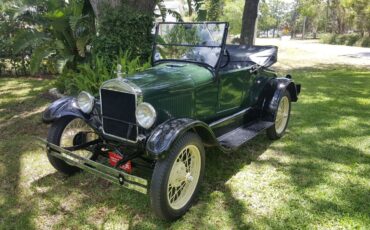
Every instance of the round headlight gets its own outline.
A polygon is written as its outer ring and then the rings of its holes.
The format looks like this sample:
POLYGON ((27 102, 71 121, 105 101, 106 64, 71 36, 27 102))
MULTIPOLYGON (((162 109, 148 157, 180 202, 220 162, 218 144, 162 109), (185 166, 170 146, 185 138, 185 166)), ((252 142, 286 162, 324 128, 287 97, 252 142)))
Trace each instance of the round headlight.
POLYGON ((77 104, 80 109, 85 113, 90 113, 92 111, 94 104, 94 97, 88 93, 84 91, 83 91, 78 95, 77 100, 77 104))
POLYGON ((150 103, 143 103, 139 104, 136 110, 136 117, 138 124, 142 127, 146 129, 150 128, 154 123, 157 115, 155 110, 152 105, 148 104, 150 103))

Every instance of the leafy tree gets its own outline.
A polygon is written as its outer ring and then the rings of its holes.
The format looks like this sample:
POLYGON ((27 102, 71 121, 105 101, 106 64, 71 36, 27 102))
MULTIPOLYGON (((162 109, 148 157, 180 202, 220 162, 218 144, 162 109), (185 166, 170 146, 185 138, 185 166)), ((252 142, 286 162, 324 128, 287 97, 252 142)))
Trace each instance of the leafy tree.
MULTIPOLYGON (((258 21, 258 29, 264 31, 268 31, 271 29, 275 28, 276 22, 277 24, 277 19, 274 17, 273 16, 271 9, 269 5, 266 1, 262 1, 260 4, 259 9, 259 13, 260 15, 258 21)), ((268 32, 267 35, 268 37, 268 32)))
POLYGON ((222 7, 222 1, 220 0, 209 0, 207 3, 207 20, 210 21, 218 21, 220 18, 222 7))
POLYGON ((342 0, 341 5, 347 9, 349 16, 353 21, 355 25, 357 30, 363 38, 365 34, 365 32, 368 32, 370 38, 370 1, 366 0, 342 0))
POLYGON ((230 26, 229 31, 230 34, 235 34, 233 35, 240 34, 240 33, 242 25, 243 7, 245 2, 244 0, 226 0, 225 3, 223 10, 223 15, 221 16, 221 20, 229 22, 230 26))
POLYGON ((268 0, 270 1, 266 1, 269 7, 271 17, 274 19, 275 23, 274 27, 273 28, 273 37, 275 37, 275 34, 278 29, 285 23, 286 19, 286 17, 290 9, 289 4, 283 0, 268 0))

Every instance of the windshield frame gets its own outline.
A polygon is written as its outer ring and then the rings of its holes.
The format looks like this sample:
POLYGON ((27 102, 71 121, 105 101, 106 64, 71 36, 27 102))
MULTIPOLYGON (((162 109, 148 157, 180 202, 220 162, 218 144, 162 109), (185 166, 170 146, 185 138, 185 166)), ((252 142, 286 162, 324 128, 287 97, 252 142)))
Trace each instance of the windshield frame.
POLYGON ((152 50, 152 55, 151 59, 153 67, 154 66, 162 63, 169 62, 181 62, 197 64, 206 67, 206 68, 212 70, 210 71, 218 72, 223 54, 224 53, 225 47, 228 31, 229 24, 228 22, 206 21, 204 22, 162 22, 156 23, 155 30, 155 35, 152 50), (181 44, 160 44, 157 42, 159 30, 159 26, 162 24, 181 24, 185 25, 210 24, 224 24, 225 28, 224 29, 224 33, 222 37, 221 44, 219 45, 203 45, 181 44), (207 63, 203 62, 189 60, 175 59, 166 59, 156 60, 154 59, 156 50, 157 49, 157 45, 172 46, 196 47, 215 48, 220 48, 220 54, 216 63, 215 66, 213 66, 207 63))

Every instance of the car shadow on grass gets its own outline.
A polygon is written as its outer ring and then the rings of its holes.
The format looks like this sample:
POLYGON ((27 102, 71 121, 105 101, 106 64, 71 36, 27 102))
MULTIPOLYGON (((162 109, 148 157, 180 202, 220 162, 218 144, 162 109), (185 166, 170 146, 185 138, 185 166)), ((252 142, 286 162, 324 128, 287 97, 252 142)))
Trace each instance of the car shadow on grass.
POLYGON ((143 229, 153 226, 161 228, 167 228, 174 224, 174 226, 189 222, 192 222, 200 227, 213 227, 203 220, 200 214, 209 211, 207 203, 211 198, 213 192, 218 191, 223 193, 227 208, 227 213, 230 209, 230 215, 236 227, 244 226, 243 220, 239 219, 240 213, 245 213, 246 210, 244 206, 234 199, 229 188, 225 186, 225 182, 242 168, 251 163, 268 148, 270 141, 254 141, 244 146, 242 151, 227 155, 216 150, 211 150, 207 151, 207 159, 205 181, 202 187, 198 202, 185 217, 173 223, 159 220, 154 216, 150 207, 149 197, 126 189, 122 189, 115 185, 91 175, 87 173, 79 173, 71 177, 63 176, 57 172, 47 175, 33 182, 31 188, 35 195, 41 199, 46 203, 48 215, 53 216, 60 216, 56 227, 65 228, 77 226, 85 226, 89 227, 98 226, 102 227, 117 224, 121 226, 125 226, 130 229, 143 229), (95 215, 95 212, 101 212, 100 216, 93 217, 88 214, 95 215), (194 221, 187 220, 195 217, 194 221))
POLYGON ((24 188, 29 181, 28 174, 27 170, 33 171, 29 166, 35 166, 31 156, 38 148, 34 143, 33 135, 45 135, 46 126, 42 124, 39 113, 32 113, 35 108, 44 106, 48 101, 38 98, 39 94, 43 92, 49 87, 50 81, 42 82, 35 79, 28 79, 16 78, 0 78, 0 121, 0 178, 1 182, 0 187, 0 229, 34 229, 35 227, 33 220, 35 213, 35 208, 36 204, 33 199, 25 199, 25 193, 24 188))

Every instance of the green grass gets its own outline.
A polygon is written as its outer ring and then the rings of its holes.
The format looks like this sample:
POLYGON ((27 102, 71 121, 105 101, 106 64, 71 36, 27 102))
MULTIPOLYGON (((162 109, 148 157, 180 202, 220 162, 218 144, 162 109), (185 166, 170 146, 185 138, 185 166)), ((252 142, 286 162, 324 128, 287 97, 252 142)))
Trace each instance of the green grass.
POLYGON ((52 81, 27 78, 0 78, 0 229, 67 229, 119 229, 243 229, 247 228, 258 229, 294 229, 298 228, 317 229, 370 229, 370 71, 331 66, 329 69, 310 69, 294 70, 293 75, 296 81, 302 83, 302 93, 298 103, 293 104, 292 118, 286 137, 272 143, 262 134, 233 154, 224 154, 216 150, 207 150, 206 175, 198 202, 184 217, 173 223, 159 221, 151 212, 149 198, 133 191, 125 190, 86 173, 82 173, 69 178, 63 176, 52 168, 48 162, 44 152, 34 143, 32 136, 46 136, 47 126, 41 123, 40 112, 48 102, 42 95, 51 85, 52 81))

